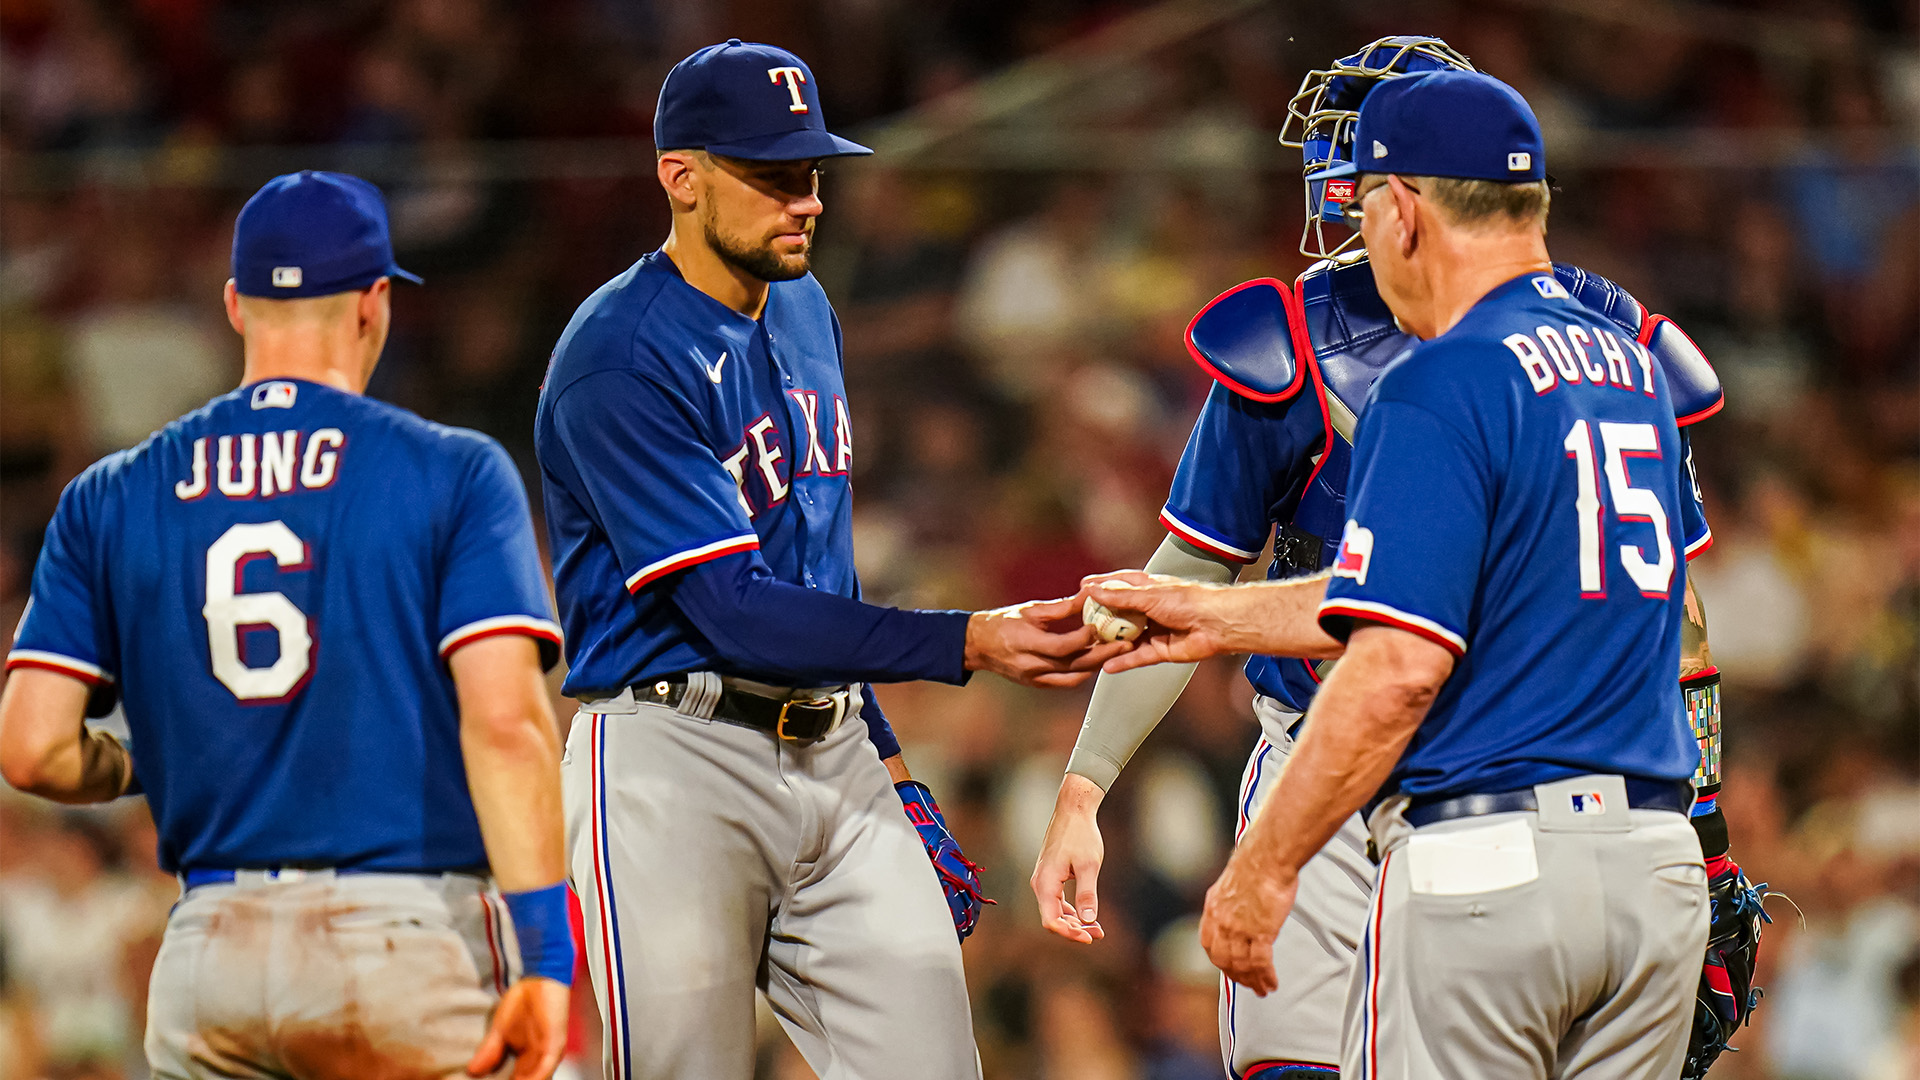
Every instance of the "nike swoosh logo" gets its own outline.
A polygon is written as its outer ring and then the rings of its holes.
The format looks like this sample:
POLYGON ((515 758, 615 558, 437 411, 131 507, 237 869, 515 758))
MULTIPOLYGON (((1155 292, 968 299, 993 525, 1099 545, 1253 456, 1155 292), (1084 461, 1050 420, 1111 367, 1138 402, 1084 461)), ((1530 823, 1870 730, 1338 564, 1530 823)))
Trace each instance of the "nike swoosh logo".
POLYGON ((711 382, 717 385, 721 383, 722 379, 721 370, 728 356, 728 352, 723 351, 715 362, 709 366, 702 362, 702 366, 711 382))

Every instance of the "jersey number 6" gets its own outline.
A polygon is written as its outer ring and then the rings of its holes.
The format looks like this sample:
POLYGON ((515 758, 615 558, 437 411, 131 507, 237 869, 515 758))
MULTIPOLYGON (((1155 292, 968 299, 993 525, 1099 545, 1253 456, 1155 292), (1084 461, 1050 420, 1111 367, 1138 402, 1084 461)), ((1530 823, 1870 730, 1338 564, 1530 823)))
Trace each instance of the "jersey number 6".
POLYGON ((207 623, 212 672, 239 700, 263 703, 287 699, 303 684, 311 669, 313 642, 307 616, 282 591, 245 593, 239 590, 246 565, 254 559, 271 557, 282 570, 305 568, 309 557, 305 543, 280 521, 234 525, 209 547, 206 560, 206 601, 201 612, 207 623), (242 658, 242 635, 250 629, 271 629, 278 635, 279 656, 270 666, 250 668, 242 658))
MULTIPOLYGON (((1625 457, 1660 457, 1659 432, 1653 424, 1598 422, 1599 436, 1604 449, 1607 484, 1615 513, 1621 521, 1651 523, 1657 542, 1657 561, 1649 563, 1642 549, 1626 543, 1619 546, 1620 562, 1643 595, 1665 597, 1669 592, 1676 561, 1666 513, 1655 491, 1632 486, 1628 478, 1625 457)), ((1588 420, 1576 420, 1563 442, 1569 457, 1575 458, 1578 484, 1575 505, 1579 528, 1579 572, 1582 597, 1601 598, 1607 595, 1603 557, 1603 522, 1595 450, 1588 420)))

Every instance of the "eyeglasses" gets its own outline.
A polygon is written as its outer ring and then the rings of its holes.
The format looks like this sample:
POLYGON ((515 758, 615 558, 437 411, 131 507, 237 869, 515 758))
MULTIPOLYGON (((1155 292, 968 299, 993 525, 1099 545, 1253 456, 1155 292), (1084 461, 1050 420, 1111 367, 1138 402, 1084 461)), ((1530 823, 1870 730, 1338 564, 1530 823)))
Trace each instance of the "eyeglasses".
MULTIPOLYGON (((1366 216, 1361 204, 1367 195, 1388 185, 1384 178, 1381 182, 1363 190, 1359 190, 1343 205, 1341 213, 1350 227, 1358 229, 1366 216)), ((1410 191, 1417 195, 1421 194, 1420 189, 1402 179, 1402 183, 1410 191)))

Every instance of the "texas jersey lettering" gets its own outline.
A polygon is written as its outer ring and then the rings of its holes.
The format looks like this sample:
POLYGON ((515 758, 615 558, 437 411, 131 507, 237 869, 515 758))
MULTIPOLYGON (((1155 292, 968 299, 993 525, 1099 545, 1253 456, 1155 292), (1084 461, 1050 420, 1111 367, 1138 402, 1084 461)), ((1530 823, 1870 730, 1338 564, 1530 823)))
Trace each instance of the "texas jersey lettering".
POLYGON ((757 549, 778 578, 846 596, 859 596, 852 555, 850 482, 854 445, 840 358, 838 321, 812 276, 771 284, 764 317, 750 319, 686 284, 663 252, 645 256, 583 304, 561 337, 542 395, 537 423, 561 620, 576 648, 565 691, 614 690, 671 673, 724 669, 718 653, 697 634, 688 634, 670 598, 649 586, 673 573, 729 554, 757 549), (615 473, 582 462, 627 462, 615 473), (634 332, 643 319, 650 333, 634 332))

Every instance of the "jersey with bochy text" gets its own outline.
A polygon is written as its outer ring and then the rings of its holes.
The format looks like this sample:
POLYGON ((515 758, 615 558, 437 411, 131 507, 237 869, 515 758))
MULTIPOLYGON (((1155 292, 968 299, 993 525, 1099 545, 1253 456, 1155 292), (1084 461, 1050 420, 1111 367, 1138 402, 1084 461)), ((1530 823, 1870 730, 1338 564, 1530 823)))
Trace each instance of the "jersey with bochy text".
POLYGON ((559 606, 569 648, 568 694, 613 691, 677 672, 718 671, 792 686, 799 681, 775 672, 731 671, 721 654, 673 603, 663 580, 684 569, 736 552, 754 552, 780 581, 852 598, 860 595, 852 553, 852 432, 842 373, 839 323, 813 276, 771 284, 763 317, 750 319, 686 283, 665 253, 656 250, 583 302, 559 339, 540 398, 535 432, 559 606))
POLYGON ((1450 331, 1411 347, 1375 380, 1354 444, 1353 492, 1319 621, 1343 640, 1358 622, 1385 624, 1423 636, 1458 656, 1455 667, 1383 790, 1421 798, 1509 790, 1589 772, 1681 782, 1693 774, 1699 753, 1677 686, 1685 567, 1680 517, 1687 480, 1666 374, 1646 350, 1570 296, 1554 275, 1526 274, 1491 290, 1450 331))
MULTIPOLYGON (((1267 571, 1270 580, 1310 573, 1331 564, 1344 523, 1355 424, 1375 376, 1415 340, 1398 329, 1373 283, 1370 265, 1363 259, 1316 263, 1299 280, 1296 294, 1275 281, 1267 294, 1240 285, 1217 299, 1195 319, 1188 338, 1197 361, 1217 378, 1187 443, 1161 519, 1172 535, 1226 560, 1251 563, 1272 536, 1276 551, 1267 571), (1291 386, 1250 387, 1242 371, 1222 369, 1230 360, 1201 346, 1209 320, 1233 326, 1230 350, 1269 353, 1254 364, 1281 362, 1274 380, 1291 386), (1259 309, 1227 311, 1222 303, 1257 298, 1278 322, 1271 341, 1248 335, 1239 323, 1266 313, 1259 309)), ((1652 343, 1655 359, 1668 367, 1678 362, 1674 350, 1698 356, 1676 326, 1646 311, 1617 285, 1570 265, 1556 264, 1556 276, 1580 299, 1627 334, 1652 343)), ((1325 671, 1334 662, 1256 655, 1247 660, 1246 674, 1257 691, 1301 713, 1307 709, 1325 671)), ((1681 512, 1688 558, 1706 550, 1712 539, 1697 488, 1689 484, 1681 512)), ((1720 400, 1717 383, 1693 388, 1680 423, 1687 424, 1713 414, 1720 400)), ((1704 360, 1694 360, 1692 368, 1711 379, 1704 360)))
POLYGON ((136 770, 158 826, 160 864, 170 870, 323 867, 416 872, 483 868, 487 862, 464 772, 455 689, 445 659, 464 644, 501 632, 534 636, 550 666, 560 645, 523 488, 506 451, 484 435, 428 422, 397 407, 306 381, 272 380, 243 387, 168 425, 140 445, 98 461, 66 489, 49 526, 33 580, 32 597, 6 664, 59 671, 93 684, 96 714, 116 692, 124 707, 136 770))

